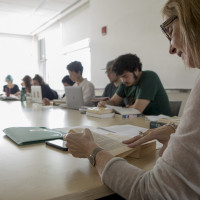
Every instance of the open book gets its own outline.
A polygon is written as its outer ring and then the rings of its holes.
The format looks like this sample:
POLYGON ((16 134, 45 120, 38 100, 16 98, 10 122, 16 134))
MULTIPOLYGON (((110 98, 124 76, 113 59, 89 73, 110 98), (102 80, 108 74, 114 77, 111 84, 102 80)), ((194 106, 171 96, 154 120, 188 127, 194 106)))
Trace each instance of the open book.
MULTIPOLYGON (((156 142, 154 141, 149 142, 141 145, 135 148, 130 148, 125 144, 122 143, 122 141, 130 138, 130 137, 118 135, 110 133, 106 134, 100 134, 96 132, 92 131, 91 131, 93 135, 95 143, 100 147, 104 149, 110 153, 114 156, 123 157, 130 156, 135 158, 139 158, 148 154, 156 150, 156 142)), ((83 132, 83 129, 81 128, 74 128, 76 129, 72 129, 68 132, 72 133, 75 132, 79 133, 83 132)))
POLYGON ((10 101, 14 100, 12 101, 19 100, 20 100, 19 96, 12 95, 8 96, 2 95, 1 97, 0 95, 0 99, 3 100, 12 100, 10 101))
POLYGON ((176 117, 161 118, 156 121, 150 121, 150 129, 156 128, 164 125, 169 123, 173 123, 178 126, 180 122, 180 117, 178 117, 174 116, 176 117))
POLYGON ((122 115, 127 115, 136 114, 140 114, 142 113, 138 110, 133 108, 128 108, 116 106, 106 105, 106 107, 112 109, 117 113, 121 114, 122 115))
POLYGON ((88 108, 86 114, 87 116, 91 116, 99 118, 109 118, 114 116, 115 115, 112 110, 112 109, 101 107, 90 107, 92 108, 88 108))
POLYGON ((156 143, 155 141, 146 143, 142 145, 135 148, 130 148, 125 144, 122 143, 123 140, 128 139, 127 137, 120 136, 112 134, 104 135, 99 134, 94 132, 92 132, 95 142, 102 148, 106 150, 114 156, 123 157, 129 156, 137 158, 144 156, 153 151, 156 150, 156 143))
POLYGON ((66 104, 66 99, 54 99, 53 101, 53 105, 55 105, 66 104))

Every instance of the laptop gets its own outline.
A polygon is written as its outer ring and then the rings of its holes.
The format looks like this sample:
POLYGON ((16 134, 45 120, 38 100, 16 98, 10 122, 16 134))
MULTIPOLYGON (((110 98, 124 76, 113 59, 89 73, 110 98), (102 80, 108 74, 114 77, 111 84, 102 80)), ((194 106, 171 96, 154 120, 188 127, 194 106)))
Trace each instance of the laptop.
POLYGON ((66 107, 69 108, 78 110, 81 106, 84 106, 83 95, 82 91, 82 87, 78 86, 65 86, 65 90, 66 102, 66 107))
POLYGON ((35 103, 43 103, 42 98, 42 93, 41 86, 31 86, 31 94, 32 102, 35 103))

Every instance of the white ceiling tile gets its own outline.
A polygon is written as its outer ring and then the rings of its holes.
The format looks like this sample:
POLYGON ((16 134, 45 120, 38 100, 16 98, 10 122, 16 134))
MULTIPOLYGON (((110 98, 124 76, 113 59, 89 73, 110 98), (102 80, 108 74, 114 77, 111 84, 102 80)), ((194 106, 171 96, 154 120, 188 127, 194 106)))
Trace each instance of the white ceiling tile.
POLYGON ((28 35, 42 25, 60 13, 65 9, 66 9, 76 2, 79 2, 76 0, 0 0, 0 33, 18 34, 27 35, 28 35))

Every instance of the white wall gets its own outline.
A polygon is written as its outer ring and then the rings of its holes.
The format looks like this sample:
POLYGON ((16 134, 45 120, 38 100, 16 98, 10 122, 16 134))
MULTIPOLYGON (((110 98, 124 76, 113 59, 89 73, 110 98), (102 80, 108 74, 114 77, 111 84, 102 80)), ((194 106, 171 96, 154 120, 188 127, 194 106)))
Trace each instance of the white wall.
POLYGON ((21 89, 21 85, 22 79, 25 75, 29 75, 32 76, 36 73, 38 73, 38 65, 37 48, 37 44, 36 40, 32 37, 21 36, 4 34, 0 34, 0 53, 1 57, 0 62, 1 69, 0 78, 0 91, 2 91, 2 87, 6 84, 5 79, 5 78, 8 74, 12 75, 14 79, 14 83, 18 84, 18 85, 21 89))
POLYGON ((161 9, 165 1, 157 0, 90 0, 91 22, 91 52, 92 80, 95 84, 95 86, 101 88, 105 86, 105 82, 108 82, 104 72, 100 69, 105 66, 107 61, 116 57, 122 54, 131 53, 135 53, 140 57, 143 64, 143 70, 152 70, 157 72, 161 79, 165 88, 191 88, 197 75, 197 70, 188 69, 176 55, 173 56, 169 55, 168 51, 169 43, 166 38, 162 33, 159 26, 162 22, 161 9), (101 35, 101 26, 107 26, 108 32, 106 36, 101 35))
POLYGON ((90 37, 90 8, 90 4, 86 3, 63 18, 61 19, 44 31, 43 31, 37 35, 38 39, 45 38, 45 42, 48 49, 47 50, 47 57, 49 56, 53 56, 56 54, 61 54, 66 47, 82 40, 90 37), (53 49, 50 48, 53 48, 49 45, 51 45, 55 46, 54 43, 58 43, 57 47, 53 49), (54 40, 54 42, 51 41, 54 40), (60 43, 61 40, 61 45, 60 43))
POLYGON ((69 15, 67 16, 61 21, 62 25, 63 33, 62 31, 63 47, 64 47, 84 39, 90 37, 90 14, 90 4, 88 3, 79 8, 69 15))
POLYGON ((152 70, 158 73, 165 88, 179 88, 188 89, 192 88, 195 79, 197 75, 197 70, 185 67, 181 59, 175 55, 172 56, 168 54, 169 42, 165 36, 164 36, 159 27, 162 22, 161 10, 165 2, 160 0, 90 0, 90 3, 86 4, 59 21, 57 25, 60 23, 62 27, 62 42, 61 46, 64 47, 89 37, 90 38, 91 56, 91 79, 96 88, 104 88, 109 81, 105 74, 105 71, 101 70, 106 64, 110 60, 127 53, 135 53, 140 57, 143 64, 143 70, 152 70), (107 26, 108 35, 102 36, 101 29, 103 26, 107 26))

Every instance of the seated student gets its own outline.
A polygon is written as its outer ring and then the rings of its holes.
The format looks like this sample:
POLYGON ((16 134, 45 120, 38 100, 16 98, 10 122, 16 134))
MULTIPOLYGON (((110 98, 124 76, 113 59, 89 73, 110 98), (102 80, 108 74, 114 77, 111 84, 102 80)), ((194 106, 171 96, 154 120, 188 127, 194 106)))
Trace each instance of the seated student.
POLYGON ((5 94, 8 96, 11 94, 16 96, 20 95, 20 91, 18 85, 14 84, 13 83, 13 79, 11 75, 7 75, 5 79, 5 80, 7 83, 8 84, 3 86, 3 91, 7 93, 5 94))
POLYGON ((122 82, 114 95, 110 100, 104 101, 99 102, 98 106, 102 107, 106 105, 106 104, 118 106, 124 98, 128 107, 132 107, 139 110, 142 113, 146 115, 157 115, 162 114, 166 115, 171 116, 171 114, 168 97, 158 76, 155 72, 151 71, 142 71, 142 64, 137 56, 132 54, 127 54, 118 57, 115 62, 113 66, 113 70, 119 75, 122 82))
POLYGON ((107 97, 112 98, 121 82, 120 77, 116 75, 116 74, 113 70, 113 68, 114 60, 110 61, 109 61, 106 66, 106 73, 110 81, 110 83, 106 85, 106 86, 102 95, 102 97, 107 97))
POLYGON ((21 87, 25 87, 26 93, 31 93, 32 79, 29 75, 25 75, 27 76, 23 76, 25 77, 21 80, 23 81, 21 85, 23 86, 21 87))
MULTIPOLYGON (((67 76, 63 77, 62 82, 64 86, 73 86, 74 84, 74 82, 70 79, 69 75, 65 75, 67 76)), ((65 94, 63 94, 62 98, 66 97, 65 96, 65 94)))
POLYGON ((51 89, 48 84, 45 83, 43 79, 40 75, 36 74, 34 78, 33 79, 33 85, 36 86, 41 86, 42 94, 43 101, 45 105, 49 105, 50 103, 50 101, 48 100, 58 99, 58 95, 57 92, 51 89))
POLYGON ((69 73, 70 77, 71 80, 75 82, 76 83, 72 86, 80 86, 82 87, 83 95, 84 105, 87 106, 93 106, 92 98, 93 99, 95 95, 95 89, 93 84, 85 78, 82 77, 83 67, 81 63, 82 62, 74 61, 67 65, 67 69, 69 73))

